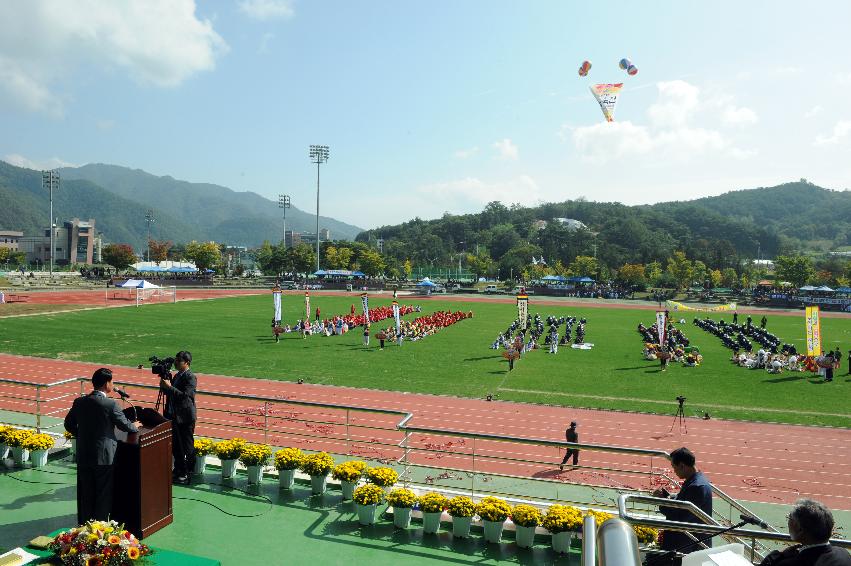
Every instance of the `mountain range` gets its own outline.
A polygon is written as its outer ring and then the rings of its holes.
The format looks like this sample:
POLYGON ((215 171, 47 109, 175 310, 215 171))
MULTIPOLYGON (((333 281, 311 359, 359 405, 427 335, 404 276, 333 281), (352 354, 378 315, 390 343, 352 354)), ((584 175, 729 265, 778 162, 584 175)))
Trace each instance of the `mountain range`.
MULTIPOLYGON (((183 243, 193 240, 222 242, 232 245, 257 246, 265 240, 278 243, 282 236, 282 212, 277 203, 252 192, 237 192, 220 185, 181 181, 168 176, 159 177, 141 170, 106 164, 90 164, 81 167, 60 169, 61 189, 54 192, 54 215, 61 221, 75 217, 83 219, 95 218, 97 230, 104 233, 105 241, 113 243, 128 243, 137 248, 144 247, 147 236, 146 212, 151 209, 156 220, 151 226, 151 238, 183 243)), ((0 160, 0 229, 23 231, 27 235, 35 235, 44 229, 49 212, 48 192, 42 188, 41 172, 17 167, 0 160)), ((315 215, 293 207, 287 210, 287 229, 302 232, 315 232, 315 215)), ((353 240, 361 228, 320 215, 320 228, 327 228, 335 240, 353 240)))

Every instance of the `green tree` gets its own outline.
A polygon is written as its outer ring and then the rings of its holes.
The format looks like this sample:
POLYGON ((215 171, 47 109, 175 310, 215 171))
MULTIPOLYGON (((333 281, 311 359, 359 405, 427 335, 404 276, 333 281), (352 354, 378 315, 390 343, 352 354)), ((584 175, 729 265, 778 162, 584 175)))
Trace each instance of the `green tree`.
POLYGON ((700 260, 696 260, 692 262, 690 272, 690 278, 692 283, 695 283, 703 287, 707 278, 708 272, 706 265, 700 260))
POLYGON ((776 257, 775 262, 775 272, 778 279, 791 282, 796 287, 801 287, 814 277, 815 271, 810 257, 800 255, 792 256, 781 255, 776 257))
POLYGON ((717 269, 713 269, 709 274, 710 280, 713 287, 720 287, 723 279, 723 276, 721 271, 717 269))
POLYGON ((662 268, 661 264, 657 261, 653 261, 645 265, 645 276, 648 281, 649 282, 654 285, 657 284, 658 280, 662 275, 662 268))
POLYGON ((727 267, 723 270, 721 280, 723 286, 726 287, 731 288, 737 285, 738 281, 738 277, 736 273, 735 269, 727 267))
POLYGON ((646 283, 645 266, 641 264, 624 264, 618 272, 618 279, 631 287, 634 286, 643 287, 646 283))
POLYGON ((667 272, 673 277, 676 282, 678 290, 684 288, 689 284, 692 274, 692 262, 688 260, 684 252, 680 251, 675 251, 672 257, 668 258, 667 272))
POLYGON ((490 275, 492 274, 495 266, 494 262, 490 255, 486 250, 482 250, 478 255, 472 254, 467 254, 466 259, 470 270, 471 270, 475 273, 477 278, 490 275))
POLYGON ((150 251, 150 260, 155 262, 158 265, 167 259, 169 250, 173 246, 173 242, 169 241, 161 241, 150 239, 148 243, 150 251))
POLYGON ((572 272, 574 276, 596 278, 597 272, 599 268, 599 264, 597 259, 591 256, 580 256, 582 255, 576 257, 569 267, 570 272, 572 272))
POLYGON ((411 278, 413 267, 412 263, 410 259, 405 259, 403 266, 404 273, 406 280, 411 278))
POLYGON ((109 265, 115 267, 117 271, 122 271, 128 268, 129 266, 137 261, 137 257, 132 247, 128 244, 109 244, 103 248, 102 253, 103 261, 109 265))
POLYGON ((185 257, 194 263, 197 268, 201 271, 208 269, 213 269, 219 265, 221 261, 221 253, 219 245, 215 242, 198 242, 193 240, 186 245, 185 257))
POLYGON ((386 264, 384 259, 379 252, 371 249, 367 249, 360 252, 358 259, 361 271, 363 271, 367 276, 376 277, 383 274, 386 267, 386 264))
POLYGON ((292 273, 307 273, 311 272, 315 265, 316 257, 313 247, 306 243, 302 243, 295 247, 287 249, 286 257, 286 261, 290 268, 292 273))

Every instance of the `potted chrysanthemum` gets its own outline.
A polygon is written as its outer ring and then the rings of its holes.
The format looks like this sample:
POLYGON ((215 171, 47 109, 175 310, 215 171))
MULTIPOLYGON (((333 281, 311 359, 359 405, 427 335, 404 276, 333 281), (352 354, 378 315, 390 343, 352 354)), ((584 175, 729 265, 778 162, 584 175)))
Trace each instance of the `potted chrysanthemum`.
POLYGON ((341 482, 342 493, 344 500, 352 500, 354 490, 367 467, 367 463, 360 461, 347 461, 336 466, 332 469, 331 474, 334 479, 341 482))
POLYGON ((353 500, 356 505, 359 523, 363 525, 375 524, 377 505, 384 501, 384 490, 379 486, 372 484, 365 484, 355 489, 353 495, 353 500))
POLYGON ((248 484, 260 484, 262 477, 262 469, 271 455, 271 450, 267 445, 253 444, 246 444, 243 448, 238 460, 247 468, 248 484))
MULTIPOLYGON (((77 451, 76 442, 76 437, 71 433, 67 431, 63 431, 63 437, 66 444, 70 444, 71 458, 71 462, 76 462, 76 455, 77 451)), ((2 444, 2 432, 0 432, 0 444, 2 444)), ((0 453, 2 453, 2 446, 0 446, 0 453)))
POLYGON ((0 460, 7 458, 9 452, 9 448, 7 440, 8 434, 14 429, 10 426, 0 425, 0 460))
POLYGON ((277 451, 275 455, 275 466, 279 474, 279 484, 281 488, 287 489, 291 489, 293 485, 295 472, 299 467, 304 457, 304 455, 300 449, 292 447, 288 447, 277 451))
POLYGON ((24 446, 27 439, 33 434, 32 431, 25 429, 13 429, 7 433, 6 440, 7 444, 11 449, 13 459, 16 465, 21 465, 29 459, 29 450, 24 446))
POLYGON ((557 553, 568 553, 574 534, 578 532, 582 528, 583 520, 583 515, 579 510, 571 506, 559 505, 552 505, 548 510, 542 521, 542 526, 552 534, 552 544, 553 550, 557 553))
POLYGON ((434 492, 429 492, 420 497, 418 503, 420 509, 423 515, 423 532, 432 534, 437 533, 440 527, 440 522, 442 514, 447 505, 448 501, 446 497, 441 494, 434 492))
POLYGON ((452 523, 453 537, 462 538, 469 538, 472 520, 476 509, 475 503, 469 497, 463 496, 457 496, 450 499, 447 504, 447 511, 452 517, 452 523))
POLYGON ((299 469, 311 477, 312 494, 317 495, 324 493, 326 489, 327 477, 334 464, 333 458, 328 454, 324 452, 317 453, 305 456, 300 464, 299 469))
POLYGON ((398 480, 398 473, 390 467, 371 467, 366 469, 365 476, 368 482, 380 486, 378 487, 387 488, 392 487, 398 480))
POLYGON ((393 509, 394 525, 398 528, 405 529, 409 527, 410 523, 412 509, 418 499, 412 490, 405 488, 399 488, 390 492, 387 497, 387 502, 393 509))
POLYGON ((53 437, 47 434, 30 434, 23 442, 23 448, 30 452, 30 457, 33 467, 41 467, 46 466, 49 449, 55 445, 53 437))
POLYGON ((193 469, 194 474, 200 475, 204 473, 206 465, 206 456, 214 452, 215 444, 213 440, 204 438, 198 438, 194 440, 195 457, 194 470, 193 469))
POLYGON ((223 479, 231 478, 234 475, 237 461, 241 454, 243 449, 248 442, 244 439, 237 437, 231 439, 225 440, 215 443, 214 450, 221 463, 221 473, 223 479))
POLYGON ((535 531, 537 526, 541 524, 542 518, 542 514, 537 508, 530 505, 522 504, 518 504, 512 509, 511 518, 515 526, 515 537, 517 545, 521 548, 531 548, 534 543, 535 531))
POLYGON ((504 526, 505 520, 510 516, 511 508, 509 504, 500 498, 494 497, 484 497, 476 507, 476 514, 482 519, 485 541, 493 543, 499 543, 504 526))

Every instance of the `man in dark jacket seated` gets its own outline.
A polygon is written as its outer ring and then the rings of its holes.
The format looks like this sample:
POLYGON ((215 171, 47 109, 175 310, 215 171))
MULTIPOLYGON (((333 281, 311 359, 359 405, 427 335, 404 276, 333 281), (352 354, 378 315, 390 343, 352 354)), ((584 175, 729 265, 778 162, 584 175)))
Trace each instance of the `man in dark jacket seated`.
MULTIPOLYGON (((669 497, 681 501, 689 501, 710 516, 712 516, 712 489, 709 481, 704 474, 696 469, 696 459, 694 455, 689 449, 683 447, 672 451, 671 456, 671 466, 677 477, 684 481, 679 492, 673 497, 664 487, 652 492, 655 497, 669 497)), ((689 547, 680 549, 695 540, 682 532, 666 530, 662 532, 661 549, 666 550, 678 550, 684 553, 689 553, 701 550, 702 545, 696 543, 689 547)), ((695 523, 703 522, 688 510, 670 507, 660 507, 660 511, 668 520, 695 523)), ((702 543, 711 547, 711 539, 702 543)), ((701 533, 696 533, 697 538, 701 537, 701 533)))
POLYGON ((816 501, 807 499, 797 500, 795 507, 788 517, 788 530, 793 541, 800 543, 781 551, 773 551, 761 562, 759 566, 851 566, 851 556, 846 549, 833 546, 828 542, 834 528, 834 521, 831 511, 822 504, 816 501))

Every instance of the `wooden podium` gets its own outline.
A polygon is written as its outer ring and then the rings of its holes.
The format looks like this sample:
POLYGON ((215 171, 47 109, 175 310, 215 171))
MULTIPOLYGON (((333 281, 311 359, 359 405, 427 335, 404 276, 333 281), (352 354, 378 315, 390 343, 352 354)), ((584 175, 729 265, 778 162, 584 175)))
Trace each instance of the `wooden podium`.
MULTIPOLYGON (((114 462, 114 492, 111 519, 125 524, 125 528, 139 539, 145 538, 173 522, 172 490, 172 422, 150 408, 134 407, 142 425, 138 434, 123 435, 127 440, 119 440, 114 462)), ((132 407, 124 411, 132 421, 132 407)), ((122 438, 117 430, 116 437, 122 438)))

